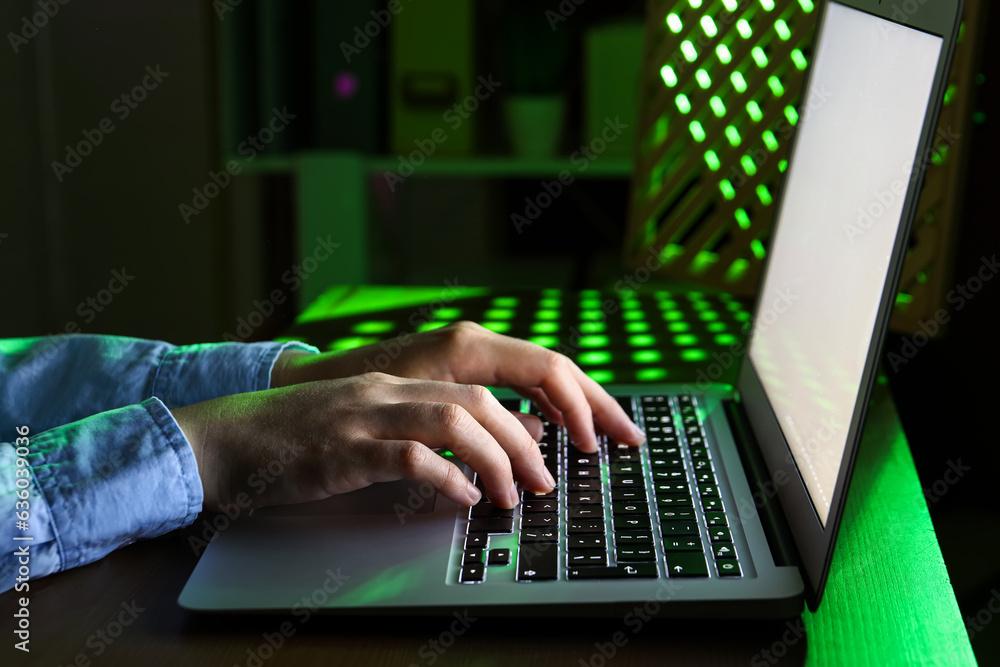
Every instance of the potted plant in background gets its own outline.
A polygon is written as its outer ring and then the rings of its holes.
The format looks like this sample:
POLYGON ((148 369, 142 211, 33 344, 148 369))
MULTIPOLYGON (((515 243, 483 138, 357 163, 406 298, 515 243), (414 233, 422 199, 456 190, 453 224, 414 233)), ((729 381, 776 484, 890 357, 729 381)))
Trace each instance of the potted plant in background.
POLYGON ((510 0, 503 5, 506 65, 510 88, 505 104, 505 114, 508 133, 515 154, 524 157, 541 158, 554 156, 559 148, 565 114, 565 97, 563 93, 571 36, 568 27, 559 25, 553 30, 544 14, 548 4, 530 0, 510 0))

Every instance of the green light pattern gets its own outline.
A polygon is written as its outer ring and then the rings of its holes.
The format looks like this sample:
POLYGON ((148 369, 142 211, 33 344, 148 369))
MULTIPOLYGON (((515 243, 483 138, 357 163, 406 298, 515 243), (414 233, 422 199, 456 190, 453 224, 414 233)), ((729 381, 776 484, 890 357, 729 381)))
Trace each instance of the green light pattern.
POLYGON ((779 146, 778 142, 774 134, 771 130, 767 130, 762 133, 762 137, 768 150, 772 152, 776 152, 778 150, 779 146))
POLYGON ((444 320, 454 320, 460 318, 462 314, 461 309, 452 307, 438 308, 433 314, 433 319, 444 320))
POLYGON ((721 346, 728 346, 733 344, 737 341, 737 337, 731 334, 720 334, 714 337, 715 343, 721 346))
POLYGON ((717 321, 706 324, 706 330, 712 333, 720 333, 726 331, 726 324, 720 321, 717 321))
POLYGON ((688 62, 694 62, 697 58, 697 52, 694 46, 690 40, 686 40, 682 42, 680 49, 683 55, 684 55, 688 62))
POLYGON ((734 319, 743 322, 748 321, 751 317, 750 313, 746 311, 741 310, 734 314, 734 319))
POLYGON ((448 322, 438 321, 432 321, 428 322, 425 322, 417 326, 416 331, 421 332, 431 331, 437 329, 447 326, 448 322))
POLYGON ((654 336, 646 334, 640 334, 638 335, 633 335, 628 338, 628 344, 632 347, 646 347, 656 345, 656 339, 654 336))
POLYGON ((735 189, 729 180, 725 179, 720 182, 719 187, 725 199, 730 201, 735 198, 735 189))
POLYGON ((713 171, 718 171, 721 167, 721 162, 718 156, 714 151, 710 150, 705 153, 705 160, 708 167, 713 171))
POLYGON ((628 310, 634 310, 641 309, 641 304, 638 300, 633 298, 629 298, 620 302, 621 308, 628 310))
POLYGON ((763 118, 763 114, 761 109, 757 102, 752 100, 747 103, 746 107, 749 115, 754 122, 760 122, 763 118))
POLYGON ((483 314, 484 319, 493 320, 506 320, 513 319, 515 312, 511 309, 492 309, 485 311, 484 316, 483 314))
POLYGON ((718 313, 712 310, 707 310, 699 314, 699 318, 704 321, 710 321, 717 320, 719 317, 718 313))
POLYGON ((675 99, 677 107, 683 114, 688 114, 691 110, 691 105, 689 99, 684 93, 677 95, 676 99, 675 99))
POLYGON ((503 308, 512 308, 516 307, 519 303, 519 299, 515 297, 498 297, 493 299, 492 304, 494 307, 503 308))
POLYGON ((779 97, 783 96, 784 92, 784 88, 780 80, 777 76, 771 75, 768 80, 768 84, 771 90, 775 97, 779 97))
POLYGON ((497 333, 507 333, 511 328, 511 322, 495 321, 482 321, 482 326, 487 329, 497 333))
POLYGON ((782 159, 779 163, 779 171, 783 174, 786 170, 788 165, 788 161, 786 159, 782 159))
POLYGON ((383 334, 394 330, 396 325, 391 321, 368 321, 355 324, 352 328, 352 332, 364 334, 383 334))
POLYGON ((727 46, 723 44, 719 44, 716 48, 716 53, 719 60, 723 65, 727 65, 732 61, 732 56, 730 51, 727 46))
POLYGON ((619 299, 626 300, 631 300, 635 299, 636 295, 635 290, 630 289, 626 288, 618 291, 619 299))
POLYGON ((579 327, 580 332, 586 334, 595 334, 604 333, 606 330, 606 324, 599 322, 582 322, 579 327))
POLYGON ((659 301, 658 305, 661 309, 665 310, 669 310, 676 309, 678 305, 676 301, 671 299, 659 301))
POLYGON ((666 18, 666 23, 669 29, 675 34, 680 33, 683 27, 680 17, 674 13, 669 13, 666 18))
POLYGON ((799 0, 799 4, 806 13, 809 13, 813 11, 814 7, 812 0, 799 0))
POLYGON ((366 337, 356 336, 354 337, 347 337, 334 340, 329 344, 328 349, 334 351, 338 351, 352 349, 360 347, 380 341, 379 337, 366 337))
POLYGON ((557 298, 544 298, 539 301, 539 307, 545 309, 558 309, 561 305, 561 300, 557 298))
POLYGON ((805 70, 808 64, 806 59, 804 55, 800 49, 793 49, 791 56, 792 60, 798 70, 805 70))
POLYGON ((653 350, 641 350, 633 353, 632 356, 632 360, 636 363, 656 363, 662 361, 662 355, 659 351, 653 350))
POLYGON ((651 326, 646 322, 641 322, 637 321, 635 322, 628 322, 624 327, 626 332, 631 333, 641 333, 648 332, 651 326))
POLYGON ((701 251, 696 256, 692 264, 691 269, 693 273, 698 274, 702 273, 706 270, 713 264, 718 261, 718 255, 709 251, 701 251))
POLYGON ((645 368, 636 372, 636 380, 642 382, 653 382, 660 381, 666 378, 668 374, 666 370, 662 368, 645 368))
POLYGON ((735 211, 734 215, 737 221, 739 227, 744 230, 748 230, 751 225, 751 221, 748 214, 745 209, 740 208, 735 211))
POLYGON ((557 298, 561 296, 562 290, 558 288, 545 288, 541 291, 542 297, 557 297, 557 298))
POLYGON ((683 313, 677 310, 665 312, 662 318, 667 321, 676 321, 683 320, 683 313))
POLYGON ((609 340, 607 336, 601 335, 590 335, 580 337, 579 346, 585 348, 600 348, 609 346, 609 340))
POLYGON ((699 85, 703 89, 708 89, 711 85, 711 79, 707 71, 703 69, 698 69, 696 73, 695 77, 699 85))
POLYGON ((560 328, 558 323, 549 321, 547 322, 536 322, 531 325, 531 330, 533 333, 544 334, 549 334, 557 332, 560 328))
POLYGON ((698 343, 698 337, 692 334, 682 334, 674 337, 674 343, 679 346, 687 346, 694 345, 698 343))
POLYGON ((548 348, 552 348, 558 345, 559 341, 557 337, 553 336, 536 336, 528 339, 531 342, 540 346, 548 348))
POLYGON ((740 19, 737 23, 737 29, 740 35, 745 39, 749 39, 752 35, 752 30, 748 22, 744 19, 740 19))
POLYGON ((741 73, 735 70, 731 75, 731 80, 736 91, 740 93, 744 93, 746 91, 747 87, 746 81, 741 73))
POLYGON ((581 299, 579 305, 581 309, 600 309, 602 305, 602 301, 598 298, 587 297, 587 298, 581 299))
POLYGON ((635 321, 644 319, 645 315, 642 311, 631 310, 633 311, 627 311, 623 313, 622 318, 627 321, 635 321))
POLYGON ((546 309, 536 311, 535 316, 535 320, 555 320, 559 319, 559 311, 546 309))
POLYGON ((599 383, 610 383, 614 381, 614 374, 611 370, 592 370, 586 371, 588 376, 595 381, 599 383))
POLYGON ((713 96, 710 100, 710 105, 714 113, 718 117, 723 117, 726 113, 726 108, 721 98, 717 96, 713 96))
POLYGON ((739 302, 735 301, 729 301, 726 306, 727 309, 733 312, 739 311, 741 307, 739 302))
POLYGON ((705 140, 706 136, 704 129, 700 122, 696 120, 690 123, 689 128, 693 138, 698 142, 702 142, 705 140))
POLYGON ((605 317, 603 311, 599 310, 586 310, 580 312, 579 317, 580 321, 594 321, 603 320, 605 317))
POLYGON ((744 155, 741 159, 741 164, 746 174, 751 177, 755 175, 757 171, 756 166, 752 158, 748 155, 744 155))
POLYGON ((755 46, 752 50, 751 54, 757 65, 761 68, 765 68, 768 64, 768 60, 766 54, 760 46, 755 46))
POLYGON ((732 125, 728 125, 726 128, 725 133, 730 143, 733 147, 738 147, 740 144, 742 139, 736 127, 732 125))
POLYGON ((710 16, 706 15, 702 17, 700 22, 701 26, 705 33, 709 37, 715 37, 718 31, 716 26, 714 22, 710 16))
POLYGON ((767 187, 763 184, 759 184, 756 189, 757 194, 759 199, 764 206, 770 206, 773 200, 771 195, 767 187))
POLYGON ((738 0, 723 0, 723 4, 727 10, 731 11, 731 12, 736 10, 738 6, 738 0))
POLYGON ((928 274, 924 271, 919 271, 916 276, 918 283, 922 284, 926 284, 928 280, 928 274))
POLYGON ((606 351, 591 351, 582 353, 577 357, 577 362, 582 365, 600 365, 610 363, 612 359, 612 355, 606 351))
POLYGON ((756 258, 760 260, 764 259, 766 252, 763 243, 758 239, 754 239, 750 245, 752 251, 756 258))
POLYGON ((946 106, 951 104, 954 100, 955 95, 958 93, 958 85, 953 83, 949 85, 945 93, 943 102, 946 106))
POLYGON ((668 330, 673 333, 682 333, 686 332, 690 330, 690 325, 684 322, 673 322, 668 325, 668 330))
POLYGON ((740 258, 733 262, 725 274, 724 279, 728 282, 737 282, 749 269, 750 264, 746 259, 740 258))
POLYGON ((680 358, 685 361, 694 362, 702 361, 708 358, 708 354, 703 350, 696 348, 692 348, 681 351, 680 358))
POLYGON ((787 105, 784 110, 785 117, 789 122, 793 126, 797 124, 799 119, 798 113, 794 107, 790 105, 787 105))
POLYGON ((908 294, 902 293, 898 293, 896 299, 896 306, 905 306, 910 304, 913 300, 913 296, 908 294))
POLYGON ((791 32, 787 24, 783 19, 780 19, 775 22, 775 28, 780 38, 785 41, 789 40, 791 36, 791 32))
POLYGON ((673 87, 677 85, 678 81, 676 74, 672 67, 669 65, 664 65, 660 71, 661 78, 668 87, 673 87))
POLYGON ((760 0, 761 6, 767 11, 772 11, 775 7, 773 0, 760 0))

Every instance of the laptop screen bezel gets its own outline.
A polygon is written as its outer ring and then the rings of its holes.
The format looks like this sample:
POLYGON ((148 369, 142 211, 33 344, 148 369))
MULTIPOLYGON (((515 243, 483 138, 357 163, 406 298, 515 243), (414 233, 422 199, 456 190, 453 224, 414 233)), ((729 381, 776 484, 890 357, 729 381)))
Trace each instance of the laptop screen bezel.
MULTIPOLYGON (((911 226, 923 181, 922 177, 909 181, 900 224, 894 244, 864 369, 826 524, 822 523, 791 455, 791 451, 748 353, 742 359, 738 383, 740 399, 752 426, 771 479, 789 480, 777 486, 777 494, 797 549, 807 585, 807 601, 814 610, 821 599, 832 558, 834 544, 843 513, 848 487, 893 305, 911 226)), ((934 78, 916 155, 927 156, 933 141, 958 31, 963 0, 936 0, 923 5, 911 16, 893 16, 894 5, 873 0, 830 0, 845 6, 943 38, 942 48, 934 78)), ((784 189, 784 184, 775 211, 771 239, 777 236, 784 189)), ((825 24, 827 3, 823 3, 815 34, 820 38, 825 24)), ((759 281, 757 294, 761 294, 770 258, 770 251, 759 281)), ((811 67, 803 90, 811 90, 813 72, 811 67)), ((797 131, 790 145, 789 156, 793 156, 797 139, 797 131)), ((759 300, 754 309, 754 322, 762 307, 759 300)), ((916 165, 926 165, 926 160, 917 159, 916 165)))

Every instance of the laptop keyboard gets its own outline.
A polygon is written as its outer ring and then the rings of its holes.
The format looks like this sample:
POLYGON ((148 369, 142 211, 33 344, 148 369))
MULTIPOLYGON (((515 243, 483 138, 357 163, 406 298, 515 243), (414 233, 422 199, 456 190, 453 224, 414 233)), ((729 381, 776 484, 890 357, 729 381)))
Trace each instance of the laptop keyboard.
MULTIPOLYGON (((515 565, 515 581, 523 583, 559 580, 742 577, 742 570, 730 530, 697 398, 688 395, 671 397, 664 396, 618 397, 623 409, 646 430, 647 442, 635 449, 599 438, 599 452, 585 455, 569 443, 564 428, 545 422, 545 433, 539 444, 546 466, 557 482, 555 490, 546 494, 522 493, 522 501, 515 509, 500 509, 485 500, 459 514, 466 541, 458 581, 469 584, 486 582, 493 569, 515 565), (515 534, 517 548, 490 549, 490 538, 515 534)), ((520 408, 520 400, 506 403, 511 410, 520 408)))

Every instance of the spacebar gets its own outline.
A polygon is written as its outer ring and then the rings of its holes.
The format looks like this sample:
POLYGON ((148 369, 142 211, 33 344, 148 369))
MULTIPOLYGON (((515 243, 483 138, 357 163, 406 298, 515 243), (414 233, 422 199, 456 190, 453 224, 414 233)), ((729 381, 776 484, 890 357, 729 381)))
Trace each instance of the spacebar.
POLYGON ((658 576, 656 563, 633 563, 608 567, 592 566, 569 567, 568 572, 568 579, 593 579, 616 578, 654 578, 658 576))
POLYGON ((559 550, 557 544, 528 542, 520 544, 518 552, 517 577, 518 582, 553 580, 558 579, 558 556, 559 550))

